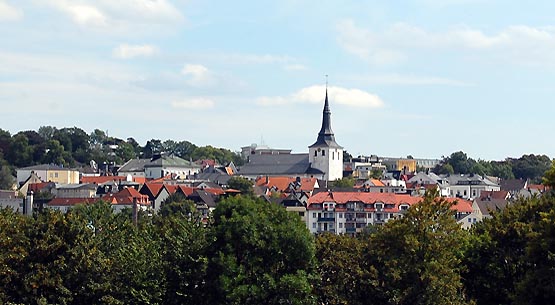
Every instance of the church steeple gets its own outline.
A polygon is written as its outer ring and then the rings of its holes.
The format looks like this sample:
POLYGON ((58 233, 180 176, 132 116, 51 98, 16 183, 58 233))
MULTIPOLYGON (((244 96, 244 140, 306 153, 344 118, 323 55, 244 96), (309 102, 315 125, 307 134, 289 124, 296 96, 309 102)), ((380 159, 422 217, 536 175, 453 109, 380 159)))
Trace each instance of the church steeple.
POLYGON ((324 107, 323 111, 322 124, 320 131, 319 130, 317 141, 309 147, 342 147, 336 143, 335 140, 334 134, 331 128, 331 113, 329 105, 328 97, 327 84, 326 85, 326 90, 324 107))

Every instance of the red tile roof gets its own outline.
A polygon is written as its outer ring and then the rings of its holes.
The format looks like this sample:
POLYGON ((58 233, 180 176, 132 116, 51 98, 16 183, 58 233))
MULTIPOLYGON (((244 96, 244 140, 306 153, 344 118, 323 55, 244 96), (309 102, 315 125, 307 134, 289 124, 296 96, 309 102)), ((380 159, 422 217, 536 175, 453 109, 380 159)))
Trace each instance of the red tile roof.
POLYGON ((102 197, 101 199, 109 202, 113 204, 117 204, 130 205, 134 203, 135 201, 139 204, 144 205, 149 205, 149 196, 140 194, 135 188, 128 187, 115 194, 109 194, 102 197))
POLYGON ((499 190, 501 191, 482 191, 480 195, 480 200, 491 199, 507 199, 509 196, 509 192, 504 190, 499 190))
MULTIPOLYGON (((326 202, 334 202, 337 204, 345 204, 348 202, 362 202, 366 204, 372 204, 378 202, 382 202, 386 204, 394 204, 396 210, 402 204, 407 204, 411 206, 421 201, 423 197, 417 197, 403 194, 385 193, 348 192, 321 192, 309 198, 307 209, 310 209, 311 205, 316 204, 320 204, 326 202)), ((459 212, 468 213, 472 213, 472 203, 468 200, 452 198, 446 198, 447 201, 452 202, 456 202, 450 209, 459 212)))
POLYGON ((462 213, 472 213, 473 209, 472 208, 472 202, 468 200, 464 199, 456 198, 447 198, 445 199, 449 202, 454 203, 451 207, 451 211, 452 210, 462 213))
POLYGON ((35 193, 37 193, 41 191, 45 188, 49 186, 53 182, 42 182, 38 183, 33 183, 29 184, 28 189, 28 191, 32 191, 35 193))
POLYGON ((159 194, 160 190, 164 187, 164 184, 160 183, 145 183, 142 188, 146 188, 150 193, 153 197, 155 197, 159 194))
POLYGON ((49 206, 73 206, 79 204, 90 204, 100 200, 99 198, 55 198, 53 199, 46 204, 49 206))
MULTIPOLYGON (((293 177, 279 176, 275 176, 273 177, 259 177, 255 182, 255 186, 266 186, 270 188, 275 187, 279 191, 286 191, 290 183, 295 183, 297 179, 293 177), (266 183, 266 179, 268 180, 266 183)), ((310 192, 314 190, 317 182, 317 178, 301 178, 301 190, 310 192)))

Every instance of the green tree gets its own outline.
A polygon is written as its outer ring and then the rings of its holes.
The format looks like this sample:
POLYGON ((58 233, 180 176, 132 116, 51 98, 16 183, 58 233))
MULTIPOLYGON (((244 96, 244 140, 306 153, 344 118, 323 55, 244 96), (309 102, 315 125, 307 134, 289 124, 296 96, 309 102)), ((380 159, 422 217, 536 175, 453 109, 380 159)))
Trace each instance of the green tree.
POLYGON ((253 182, 249 179, 237 176, 233 176, 235 177, 230 178, 228 182, 228 186, 229 188, 239 190, 243 195, 247 195, 248 196, 253 195, 254 191, 253 190, 253 182))
POLYGON ((15 181, 12 170, 9 166, 4 164, 4 166, 1 161, 0 164, 0 190, 7 190, 12 189, 13 184, 14 185, 15 181))
POLYGON ((350 177, 344 177, 340 179, 338 179, 332 182, 332 186, 336 188, 350 188, 354 187, 356 181, 353 177, 349 176, 350 177))
POLYGON ((551 167, 546 171, 542 179, 542 183, 547 186, 551 188, 551 190, 555 190, 555 160, 553 160, 552 163, 551 167))
POLYGON ((544 155, 537 155, 532 154, 528 155, 524 155, 518 159, 508 159, 510 160, 515 178, 520 179, 530 179, 537 183, 541 181, 541 177, 543 177, 544 173, 551 167, 552 161, 548 156, 544 155))
POLYGON ((464 282, 469 295, 475 300, 478 305, 501 304, 545 304, 541 301, 544 296, 552 298, 555 294, 551 281, 545 282, 547 275, 551 276, 549 269, 555 268, 550 252, 555 245, 552 238, 546 236, 553 233, 549 223, 555 208, 553 196, 548 195, 540 198, 520 199, 501 211, 493 211, 491 219, 487 219, 473 226, 471 242, 464 256, 464 282))
MULTIPOLYGON (((154 217, 155 229, 161 245, 162 261, 162 268, 166 283, 166 287, 163 299, 165 304, 205 304, 204 295, 206 279, 206 270, 208 260, 206 256, 206 248, 208 244, 206 237, 206 230, 200 223, 184 217, 182 213, 161 213, 154 217)), ((175 202, 171 202, 170 205, 175 204, 175 202)))
POLYGON ((369 238, 368 250, 364 256, 369 265, 369 274, 375 274, 367 282, 365 286, 369 293, 369 303, 376 304, 466 304, 462 290, 462 285, 460 273, 461 266, 462 246, 466 237, 465 233, 456 222, 450 208, 452 204, 441 198, 437 198, 437 193, 429 191, 420 203, 413 205, 401 219, 391 221, 377 229, 369 238))
POLYGON ((33 152, 32 148, 29 144, 27 137, 23 134, 18 134, 14 137, 9 151, 6 155, 6 160, 11 164, 17 167, 23 167, 32 165, 33 152))
POLYGON ((259 199, 238 196, 228 198, 220 202, 214 212, 214 220, 210 235, 211 243, 208 250, 209 262, 207 272, 208 276, 207 301, 211 304, 314 304, 315 299, 312 293, 312 285, 315 279, 314 245, 312 236, 298 216, 287 212, 280 206, 266 203, 259 199))
POLYGON ((316 237, 316 259, 318 263, 318 270, 319 280, 315 288, 316 294, 318 298, 318 304, 338 305, 343 304, 368 304, 365 291, 366 287, 364 281, 367 277, 367 267, 362 258, 366 250, 366 245, 363 240, 345 235, 327 234, 323 234, 316 237))

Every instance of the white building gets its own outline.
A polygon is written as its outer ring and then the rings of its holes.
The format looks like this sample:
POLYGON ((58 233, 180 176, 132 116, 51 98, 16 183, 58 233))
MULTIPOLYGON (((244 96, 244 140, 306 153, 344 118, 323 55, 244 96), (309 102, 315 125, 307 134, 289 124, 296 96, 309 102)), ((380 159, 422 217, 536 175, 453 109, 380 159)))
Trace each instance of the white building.
POLYGON ((309 146, 309 163, 312 168, 322 171, 324 174, 324 180, 332 181, 343 178, 343 147, 336 143, 334 134, 331 128, 331 112, 329 106, 327 90, 323 112, 322 125, 317 139, 315 143, 309 146))

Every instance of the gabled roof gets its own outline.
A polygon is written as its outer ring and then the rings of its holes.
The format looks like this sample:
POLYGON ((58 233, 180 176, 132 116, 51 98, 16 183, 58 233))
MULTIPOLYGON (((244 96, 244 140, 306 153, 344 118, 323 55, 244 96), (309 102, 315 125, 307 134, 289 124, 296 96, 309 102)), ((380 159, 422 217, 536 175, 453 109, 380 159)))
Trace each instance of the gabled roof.
POLYGON ((53 199, 47 203, 47 206, 74 206, 78 204, 90 204, 100 200, 101 199, 95 198, 55 198, 53 199))
POLYGON ((527 182, 527 180, 519 179, 510 179, 506 180, 501 180, 500 185, 501 190, 512 191, 519 191, 526 188, 527 182))
POLYGON ((143 205, 150 204, 149 199, 147 195, 140 194, 137 190, 131 187, 122 189, 119 193, 114 194, 110 194, 102 197, 102 199, 109 202, 113 204, 117 204, 128 205, 132 204, 136 201, 138 203, 143 205))
POLYGON ((149 196, 150 199, 157 197, 160 191, 164 186, 164 184, 160 183, 146 183, 141 187, 140 192, 140 193, 149 196))
MULTIPOLYGON (((271 177, 260 177, 256 179, 255 184, 257 186, 266 186, 270 188, 275 187, 275 189, 282 192, 287 190, 291 184, 297 184, 297 178, 284 176, 273 176, 271 177)), ((309 191, 309 192, 313 191, 318 184, 318 180, 315 178, 299 178, 300 190, 305 191, 309 191)))
POLYGON ((107 182, 113 181, 115 182, 122 181, 126 181, 126 177, 122 176, 102 176, 92 177, 82 176, 80 180, 81 183, 88 183, 103 184, 107 182))
POLYGON ((454 198, 447 198, 445 199, 449 202, 454 203, 451 207, 450 209, 458 212, 465 213, 472 213, 473 209, 472 208, 472 202, 468 200, 464 199, 454 198))
POLYGON ((486 216, 490 215, 490 212, 493 212, 502 210, 508 205, 508 201, 503 199, 493 199, 491 200, 476 200, 476 202, 481 212, 484 216, 486 216))
POLYGON ((480 195, 480 200, 497 199, 505 200, 509 198, 509 192, 505 190, 500 190, 502 191, 482 191, 480 195))
POLYGON ((164 155, 160 157, 149 162, 144 165, 145 168, 150 167, 172 167, 193 168, 200 168, 201 166, 193 162, 189 161, 186 160, 173 155, 164 155))
POLYGON ((144 166, 150 162, 150 159, 132 159, 128 161, 123 165, 123 166, 118 169, 118 173, 123 172, 144 172, 144 166))
POLYGON ((51 189, 56 187, 56 184, 53 182, 40 182, 38 183, 30 183, 28 186, 28 191, 32 191, 35 193, 41 192, 42 191, 46 189, 51 189))
POLYGON ((308 154, 285 154, 283 155, 250 155, 248 163, 244 165, 239 169, 238 174, 243 175, 254 175, 258 176, 271 175, 294 176, 301 176, 308 172, 311 168, 310 167, 309 158, 308 154))
POLYGON ((66 168, 63 167, 63 166, 51 164, 39 164, 41 165, 36 165, 20 168, 17 170, 70 170, 72 169, 66 168))

